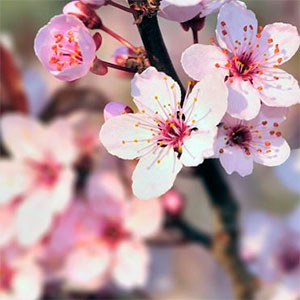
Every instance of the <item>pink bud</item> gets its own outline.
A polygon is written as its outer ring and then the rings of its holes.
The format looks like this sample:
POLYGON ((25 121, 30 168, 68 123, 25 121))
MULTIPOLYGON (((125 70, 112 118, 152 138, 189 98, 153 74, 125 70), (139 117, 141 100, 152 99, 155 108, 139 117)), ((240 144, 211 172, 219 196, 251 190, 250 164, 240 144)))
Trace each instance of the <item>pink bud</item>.
POLYGON ((82 21, 85 25, 87 27, 90 29, 98 29, 102 27, 102 22, 100 18, 97 14, 92 8, 85 4, 79 1, 73 1, 66 4, 63 9, 63 13, 66 15, 72 15, 76 17, 82 21))
POLYGON ((90 6, 95 9, 96 9, 107 4, 108 1, 106 0, 81 0, 81 2, 90 6))
POLYGON ((123 46, 115 50, 115 51, 112 56, 112 58, 115 64, 122 66, 125 66, 126 62, 129 57, 136 57, 136 55, 132 50, 127 47, 123 46))
POLYGON ((180 193, 173 189, 166 193, 162 198, 162 200, 163 206, 167 213, 171 214, 172 215, 176 215, 180 214, 183 208, 184 202, 182 195, 180 193))
POLYGON ((49 71, 52 74, 59 79, 66 81, 72 81, 82 77, 88 73, 95 58, 96 46, 93 38, 82 22, 76 17, 69 15, 59 15, 52 18, 49 23, 39 30, 35 39, 34 44, 35 53, 41 62, 49 71))
POLYGON ((109 120, 110 118, 124 114, 133 113, 133 110, 129 107, 122 103, 116 102, 111 102, 107 104, 104 109, 104 117, 105 121, 109 120))

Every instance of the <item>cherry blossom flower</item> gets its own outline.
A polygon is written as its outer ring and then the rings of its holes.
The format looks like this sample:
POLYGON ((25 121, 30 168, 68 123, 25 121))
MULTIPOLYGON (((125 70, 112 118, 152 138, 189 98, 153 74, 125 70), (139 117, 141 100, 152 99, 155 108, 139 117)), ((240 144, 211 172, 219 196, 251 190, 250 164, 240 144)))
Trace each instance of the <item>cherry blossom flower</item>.
POLYGON ((0 299, 3 300, 28 299, 36 300, 39 299, 42 293, 43 279, 43 274, 40 268, 34 260, 34 256, 30 253, 25 253, 16 247, 12 245, 4 249, 0 250, 0 299))
POLYGON ((57 78, 66 81, 73 81, 87 74, 95 58, 96 46, 94 41, 88 30, 82 22, 74 16, 68 15, 59 15, 52 18, 48 24, 39 30, 35 39, 34 46, 35 52, 39 59, 46 69, 57 78))
POLYGON ((144 285, 147 278, 149 266, 149 253, 143 241, 145 238, 153 236, 161 227, 163 218, 163 210, 159 199, 154 198, 145 203, 135 198, 129 197, 127 202, 124 187, 114 172, 97 172, 90 177, 87 189, 87 201, 78 198, 58 223, 51 235, 46 249, 45 256, 46 263, 49 263, 48 257, 59 260, 50 262, 52 265, 62 267, 60 274, 68 286, 72 289, 76 288, 93 290, 106 283, 111 278, 119 285, 124 288, 138 287, 144 285))
POLYGON ((124 104, 123 103, 115 102, 111 102, 107 104, 104 109, 104 117, 105 121, 106 121, 111 118, 116 116, 128 113, 133 113, 132 109, 124 104))
POLYGON ((34 243, 40 239, 47 231, 51 225, 53 216, 65 210, 68 205, 71 198, 74 175, 71 165, 77 155, 75 146, 73 143, 73 133, 68 122, 62 119, 57 119, 47 127, 30 118, 17 114, 6 114, 1 121, 1 131, 4 145, 13 157, 10 159, 4 159, 0 160, 0 172, 7 175, 1 177, 0 186, 0 212, 5 215, 6 222, 13 225, 10 230, 14 229, 14 234, 11 232, 9 237, 3 238, 4 232, 0 231, 1 239, 11 240, 13 234, 22 245, 29 245, 34 243))
POLYGON ((231 0, 162 0, 160 4, 160 9, 159 16, 168 19, 172 21, 181 22, 185 22, 199 15, 202 18, 212 13, 217 12, 222 5, 227 2, 231 0))
POLYGON ((244 260, 248 265, 251 271, 261 279, 265 283, 274 284, 274 295, 269 299, 297 299, 300 295, 299 281, 300 271, 300 230, 299 226, 300 210, 300 205, 289 216, 282 218, 260 212, 256 212, 246 215, 242 227, 241 253, 244 260))
POLYGON ((171 215, 178 215, 183 211, 184 203, 184 198, 179 192, 174 189, 173 189, 169 191, 162 197, 162 204, 166 212, 170 214, 171 215))
POLYGON ((233 118, 227 114, 223 119, 220 125, 216 142, 215 147, 216 156, 220 158, 220 162, 228 174, 236 172, 243 176, 251 174, 253 170, 253 162, 268 166, 276 166, 281 164, 286 161, 290 154, 290 148, 286 141, 282 138, 281 133, 278 127, 281 122, 286 118, 287 108, 271 108, 263 105, 259 114, 256 118, 248 121, 233 118))
POLYGON ((206 45, 194 44, 182 53, 182 65, 186 73, 195 80, 200 80, 207 74, 217 74, 225 80, 229 89, 228 106, 228 113, 235 118, 250 120, 257 115, 262 101, 268 106, 287 107, 299 102, 300 96, 298 83, 294 77, 277 67, 290 59, 296 52, 299 46, 300 40, 296 27, 282 23, 275 23, 264 27, 258 26, 254 13, 238 2, 231 2, 223 5, 219 12, 216 32, 219 45, 206 45))
POLYGON ((100 133, 100 139, 109 153, 124 159, 140 159, 133 174, 133 192, 138 198, 145 199, 161 195, 171 188, 178 172, 182 169, 182 165, 195 166, 202 163, 204 159, 213 155, 213 145, 216 134, 216 127, 225 113, 227 105, 227 90, 223 81, 218 78, 208 76, 195 85, 191 93, 187 93, 183 106, 180 106, 181 93, 178 84, 170 77, 150 66, 141 74, 136 74, 132 82, 132 92, 133 100, 139 109, 139 113, 122 115, 109 119, 102 127, 100 133))

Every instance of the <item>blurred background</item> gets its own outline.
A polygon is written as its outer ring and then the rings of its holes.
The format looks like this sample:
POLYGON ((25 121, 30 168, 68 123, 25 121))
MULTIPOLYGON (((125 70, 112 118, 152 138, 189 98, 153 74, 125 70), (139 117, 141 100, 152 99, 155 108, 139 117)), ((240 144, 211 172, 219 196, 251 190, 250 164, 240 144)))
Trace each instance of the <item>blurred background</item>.
MULTIPOLYGON (((103 121, 102 110, 107 101, 117 101, 132 106, 130 91, 130 76, 122 72, 110 69, 106 76, 97 76, 91 73, 76 82, 66 83, 56 79, 44 69, 34 54, 33 43, 37 31, 54 16, 62 13, 62 7, 69 1, 51 0, 0 0, 0 43, 13 61, 20 73, 20 88, 24 93, 23 97, 29 101, 30 114, 46 121, 62 116, 76 121, 76 113, 83 113, 85 117, 79 118, 81 123, 76 123, 75 134, 86 134, 84 128, 91 127, 96 137, 103 121)), ((181 245, 159 245, 149 242, 147 246, 151 254, 151 261, 148 269, 149 275, 144 285, 136 289, 127 289, 106 283, 99 285, 101 292, 82 292, 77 293, 63 292, 53 283, 45 285, 43 294, 45 299, 83 298, 95 299, 99 298, 130 299, 138 298, 153 299, 231 299, 233 296, 228 276, 215 261, 211 253, 198 244, 188 243, 181 245)), ((273 168, 264 167, 256 164, 252 175, 243 178, 236 174, 229 176, 220 169, 236 196, 241 208, 240 220, 241 226, 253 211, 273 216, 281 220, 293 212, 299 203, 300 191, 300 153, 298 149, 300 144, 299 129, 299 104, 290 108, 288 117, 282 126, 282 132, 293 150, 289 160, 283 165, 273 168)), ((212 233, 212 216, 207 194, 201 181, 189 170, 183 170, 176 179, 174 188, 184 205, 183 215, 186 220, 202 231, 208 233, 212 233)), ((299 29, 300 15, 300 0, 272 0, 256 1, 250 0, 245 2, 255 13, 261 26, 277 22, 291 23, 299 29)), ((182 30, 180 24, 160 18, 159 22, 168 50, 182 82, 189 81, 180 64, 180 55, 192 42, 192 34, 182 30)), ((131 15, 110 6, 99 9, 99 13, 105 25, 130 41, 133 45, 140 46, 141 42, 138 32, 131 15)), ((96 141, 93 150, 93 169, 112 170, 120 177, 125 189, 129 189, 130 177, 133 166, 125 161, 120 167, 119 161, 111 158, 96 141)), ((1 57, 1 116, 5 115, 16 94, 10 92, 9 83, 15 78, 2 52, 1 57)), ((122 45, 103 32, 103 43, 97 54, 100 58, 111 62, 113 52, 122 45)), ((211 15, 206 18, 205 28, 198 34, 200 43, 209 44, 209 39, 214 36, 217 15, 211 15)), ((300 51, 281 68, 300 80, 300 51)), ((161 225, 161 230, 157 230, 157 236, 165 235, 161 225)), ((1 272, 0 274, 0 300, 1 296, 1 272)), ((3 156, 7 149, 2 149, 3 156)), ((271 288, 269 283, 266 288, 271 288)))

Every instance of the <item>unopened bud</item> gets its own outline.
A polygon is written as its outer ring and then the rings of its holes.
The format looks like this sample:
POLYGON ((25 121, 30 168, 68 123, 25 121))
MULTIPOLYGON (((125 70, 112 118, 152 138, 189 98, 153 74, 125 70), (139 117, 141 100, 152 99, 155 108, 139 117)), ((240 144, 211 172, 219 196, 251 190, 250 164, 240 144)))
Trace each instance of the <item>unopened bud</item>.
POLYGON ((110 118, 118 116, 124 114, 133 113, 133 110, 129 107, 122 103, 116 102, 111 102, 107 104, 104 109, 104 117, 105 121, 109 120, 110 118))
POLYGON ((102 22, 100 18, 97 14, 92 8, 80 1, 72 1, 65 5, 63 9, 63 13, 66 15, 72 15, 76 17, 82 21, 88 29, 100 29, 102 26, 102 22))
POLYGON ((127 63, 128 58, 132 57, 136 57, 136 55, 132 50, 127 47, 124 46, 119 48, 113 53, 112 58, 115 64, 123 66, 126 66, 126 61, 127 63))

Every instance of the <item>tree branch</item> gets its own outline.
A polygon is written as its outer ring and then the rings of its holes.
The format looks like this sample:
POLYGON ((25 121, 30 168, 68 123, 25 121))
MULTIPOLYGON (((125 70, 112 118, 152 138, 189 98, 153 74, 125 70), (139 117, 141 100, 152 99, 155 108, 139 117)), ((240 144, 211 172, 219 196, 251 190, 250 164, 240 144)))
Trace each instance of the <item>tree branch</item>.
MULTIPOLYGON (((205 160, 204 163, 195 169, 196 175, 202 178, 209 194, 214 216, 214 233, 212 247, 213 252, 216 258, 227 271, 231 279, 234 288, 235 298, 240 299, 252 299, 258 284, 257 280, 247 271, 246 267, 239 258, 238 249, 239 234, 237 222, 238 210, 238 206, 226 182, 220 173, 215 160, 205 160)), ((159 70, 164 72, 170 76, 179 83, 183 96, 185 93, 184 89, 177 75, 169 56, 158 25, 157 16, 150 18, 144 17, 138 28, 145 48, 149 56, 150 63, 159 70)), ((187 237, 194 239, 195 235, 195 231, 186 230, 185 225, 181 220, 180 227, 187 237)), ((139 17, 135 16, 136 20, 139 17)))

